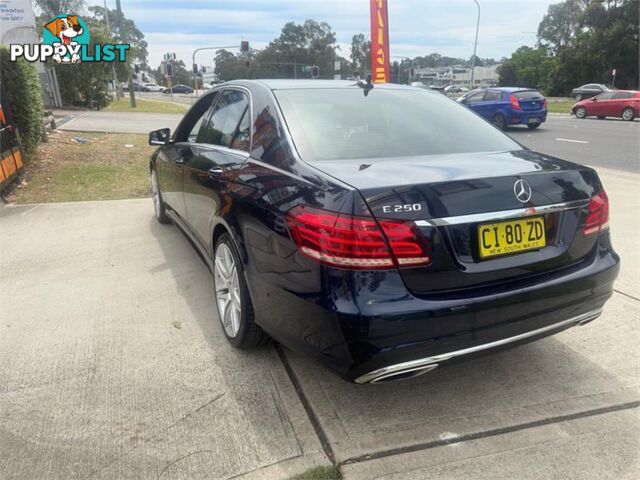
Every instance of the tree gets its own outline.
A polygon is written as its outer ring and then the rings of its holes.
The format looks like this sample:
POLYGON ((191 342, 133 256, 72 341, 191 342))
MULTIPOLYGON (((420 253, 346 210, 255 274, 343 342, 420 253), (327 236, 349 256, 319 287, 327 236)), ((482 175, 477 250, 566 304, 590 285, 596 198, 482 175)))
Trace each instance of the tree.
POLYGON ((335 60, 343 60, 337 53, 336 37, 330 26, 326 23, 313 20, 306 20, 302 25, 291 22, 285 24, 279 36, 269 43, 265 49, 259 52, 253 51, 241 54, 235 54, 226 50, 218 51, 215 58, 216 67, 215 72, 220 80, 224 81, 240 78, 310 78, 309 69, 304 67, 318 66, 320 70, 320 76, 324 78, 333 78, 335 60))
POLYGON ((86 4, 85 0, 32 0, 34 5, 41 13, 45 17, 45 21, 57 15, 65 13, 79 13, 84 12, 84 8, 86 4))
MULTIPOLYGON (((146 67, 148 55, 148 44, 144 39, 144 35, 136 25, 134 21, 122 15, 122 23, 123 35, 120 35, 118 31, 118 21, 117 10, 107 9, 111 33, 113 37, 121 40, 123 36, 126 40, 131 46, 128 56, 132 63, 138 63, 146 67)), ((96 23, 105 22, 105 11, 103 7, 99 6, 92 6, 88 9, 91 13, 91 19, 96 23)))
POLYGON ((366 40, 365 34, 360 33, 352 37, 351 52, 350 56, 354 71, 359 73, 364 78, 366 73, 370 70, 371 46, 370 40, 366 40))
POLYGON ((538 28, 539 47, 535 48, 521 47, 510 58, 505 60, 500 70, 500 83, 504 84, 541 87, 549 95, 566 95, 576 86, 587 83, 610 83, 613 68, 617 71, 616 88, 637 88, 639 80, 638 25, 640 21, 640 0, 607 0, 603 2, 588 0, 567 0, 558 4, 550 5, 538 28))

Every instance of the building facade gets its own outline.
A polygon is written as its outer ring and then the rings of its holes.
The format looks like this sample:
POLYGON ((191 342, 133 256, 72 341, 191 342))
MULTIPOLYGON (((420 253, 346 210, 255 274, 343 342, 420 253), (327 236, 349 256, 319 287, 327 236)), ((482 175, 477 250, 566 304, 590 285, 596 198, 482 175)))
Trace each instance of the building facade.
POLYGON ((428 67, 424 68, 418 68, 414 70, 414 80, 423 82, 427 85, 439 86, 458 85, 473 88, 484 86, 497 86, 499 78, 498 73, 499 63, 488 67, 475 66, 474 85, 471 85, 471 68, 464 66, 456 66, 438 67, 432 68, 428 67))

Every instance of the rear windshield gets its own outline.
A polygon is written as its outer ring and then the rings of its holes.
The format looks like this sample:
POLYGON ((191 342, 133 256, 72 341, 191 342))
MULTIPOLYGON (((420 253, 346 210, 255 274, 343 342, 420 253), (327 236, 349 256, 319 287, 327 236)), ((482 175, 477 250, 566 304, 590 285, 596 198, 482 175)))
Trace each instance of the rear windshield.
POLYGON ((276 90, 275 93, 300 156, 306 161, 325 160, 398 157, 443 154, 521 150, 520 146, 504 134, 466 108, 440 94, 426 91, 375 88, 366 96, 360 87, 337 89, 318 89, 276 90))
POLYGON ((527 91, 520 91, 513 93, 514 96, 520 100, 538 99, 542 97, 541 93, 535 90, 529 90, 527 91))

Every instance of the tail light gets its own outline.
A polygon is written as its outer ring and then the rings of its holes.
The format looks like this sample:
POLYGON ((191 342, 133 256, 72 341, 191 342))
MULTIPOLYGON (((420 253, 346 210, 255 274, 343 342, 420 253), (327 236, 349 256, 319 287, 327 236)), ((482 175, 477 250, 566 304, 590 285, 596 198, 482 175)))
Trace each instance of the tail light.
POLYGON ((301 253, 319 262, 338 267, 360 269, 386 269, 396 267, 404 267, 430 264, 431 260, 425 239, 413 222, 390 220, 375 220, 369 217, 361 217, 332 212, 305 206, 298 206, 287 213, 287 223, 293 239, 301 253))
POLYGON ((518 110, 522 109, 518 99, 518 98, 513 95, 511 95, 510 98, 510 103, 512 108, 518 110))
POLYGON ((545 110, 548 109, 548 102, 546 98, 545 98, 543 102, 543 107, 545 110))
POLYGON ((600 233, 609 228, 609 203, 607 195, 604 190, 590 199, 589 206, 589 212, 585 223, 584 234, 589 235, 600 233))

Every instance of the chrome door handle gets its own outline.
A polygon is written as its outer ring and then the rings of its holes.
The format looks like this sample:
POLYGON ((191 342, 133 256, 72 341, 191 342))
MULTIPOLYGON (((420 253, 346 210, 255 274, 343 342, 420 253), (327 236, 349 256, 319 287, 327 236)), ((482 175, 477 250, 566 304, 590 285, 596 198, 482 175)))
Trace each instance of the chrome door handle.
POLYGON ((223 168, 221 167, 213 167, 208 170, 209 177, 210 176, 217 176, 222 174, 223 172, 223 168))

